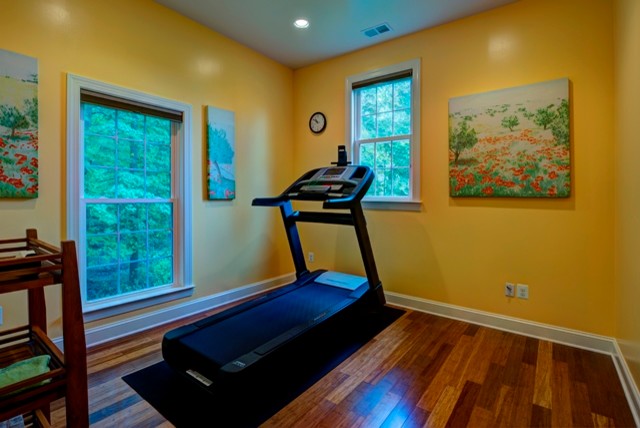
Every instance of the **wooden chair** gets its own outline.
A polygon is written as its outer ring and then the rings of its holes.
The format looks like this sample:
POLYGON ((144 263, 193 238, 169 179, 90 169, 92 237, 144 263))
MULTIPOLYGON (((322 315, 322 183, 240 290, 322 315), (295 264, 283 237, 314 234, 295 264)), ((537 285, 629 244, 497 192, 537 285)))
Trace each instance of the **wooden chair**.
POLYGON ((27 290, 28 324, 0 332, 0 369, 38 355, 50 355, 49 372, 0 388, 0 422, 23 414, 27 422, 36 426, 50 426, 50 403, 64 396, 66 401, 66 422, 68 427, 88 427, 88 396, 85 335, 78 275, 76 248, 74 241, 63 241, 58 248, 39 240, 35 229, 28 229, 24 238, 0 240, 0 294, 27 290), (61 283, 63 345, 64 355, 47 335, 47 322, 44 287, 61 283), (24 257, 6 257, 20 252, 34 252, 24 257))

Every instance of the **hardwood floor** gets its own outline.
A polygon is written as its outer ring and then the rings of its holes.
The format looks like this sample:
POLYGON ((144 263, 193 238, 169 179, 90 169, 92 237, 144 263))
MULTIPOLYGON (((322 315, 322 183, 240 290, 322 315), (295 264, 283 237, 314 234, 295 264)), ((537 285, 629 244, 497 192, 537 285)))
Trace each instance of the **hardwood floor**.
MULTIPOLYGON (((401 318, 265 423, 263 427, 465 427, 589 426, 630 427, 635 425, 611 356, 408 310, 401 318)), ((169 423, 122 381, 120 377, 161 360, 160 345, 163 333, 177 325, 172 324, 90 349, 88 356, 90 412, 91 427, 172 427, 169 423)), ((52 407, 53 426, 64 426, 64 404, 61 400, 52 407)), ((179 322, 191 322, 204 315, 179 322)), ((202 426, 215 426, 214 420, 202 426)))

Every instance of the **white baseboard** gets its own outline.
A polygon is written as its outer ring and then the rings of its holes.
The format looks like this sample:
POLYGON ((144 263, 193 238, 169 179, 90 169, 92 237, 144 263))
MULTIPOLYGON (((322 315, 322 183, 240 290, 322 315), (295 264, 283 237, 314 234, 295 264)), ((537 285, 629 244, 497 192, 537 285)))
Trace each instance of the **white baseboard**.
MULTIPOLYGON (((278 277, 258 282, 220 293, 192 300, 155 311, 101 326, 88 329, 85 332, 87 348, 165 324, 230 303, 249 297, 256 294, 291 282, 295 280, 295 274, 287 274, 278 277)), ((61 350, 63 346, 62 337, 52 340, 61 350)))
POLYGON ((640 428, 640 393, 615 338, 596 335, 559 327, 500 315, 424 299, 391 292, 384 292, 388 303, 402 307, 484 326, 514 333, 546 340, 588 350, 611 355, 636 424, 640 428))

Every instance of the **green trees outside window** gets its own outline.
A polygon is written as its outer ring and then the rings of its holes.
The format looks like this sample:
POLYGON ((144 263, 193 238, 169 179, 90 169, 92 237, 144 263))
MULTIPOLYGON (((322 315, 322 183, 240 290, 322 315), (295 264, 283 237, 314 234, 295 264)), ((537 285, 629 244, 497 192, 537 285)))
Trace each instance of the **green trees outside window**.
POLYGON ((411 176, 410 172, 411 160, 411 145, 410 140, 411 128, 411 90, 412 80, 410 76, 366 86, 353 91, 356 98, 356 140, 359 148, 358 159, 359 164, 370 166, 374 171, 376 177, 374 183, 369 191, 367 196, 384 197, 410 197, 411 176))
POLYGON ((172 124, 170 120, 149 115, 90 103, 82 103, 84 150, 84 198, 86 253, 85 257, 86 301, 92 301, 171 284, 174 280, 174 210, 172 196, 172 124))

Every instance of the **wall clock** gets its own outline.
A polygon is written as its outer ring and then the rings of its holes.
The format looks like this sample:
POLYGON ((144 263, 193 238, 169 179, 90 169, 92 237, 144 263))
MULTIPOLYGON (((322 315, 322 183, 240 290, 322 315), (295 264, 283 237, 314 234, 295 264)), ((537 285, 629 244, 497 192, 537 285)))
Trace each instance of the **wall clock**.
POLYGON ((316 112, 311 115, 309 122, 309 127, 311 131, 315 134, 319 134, 323 132, 327 125, 327 121, 325 115, 321 112, 316 112))

